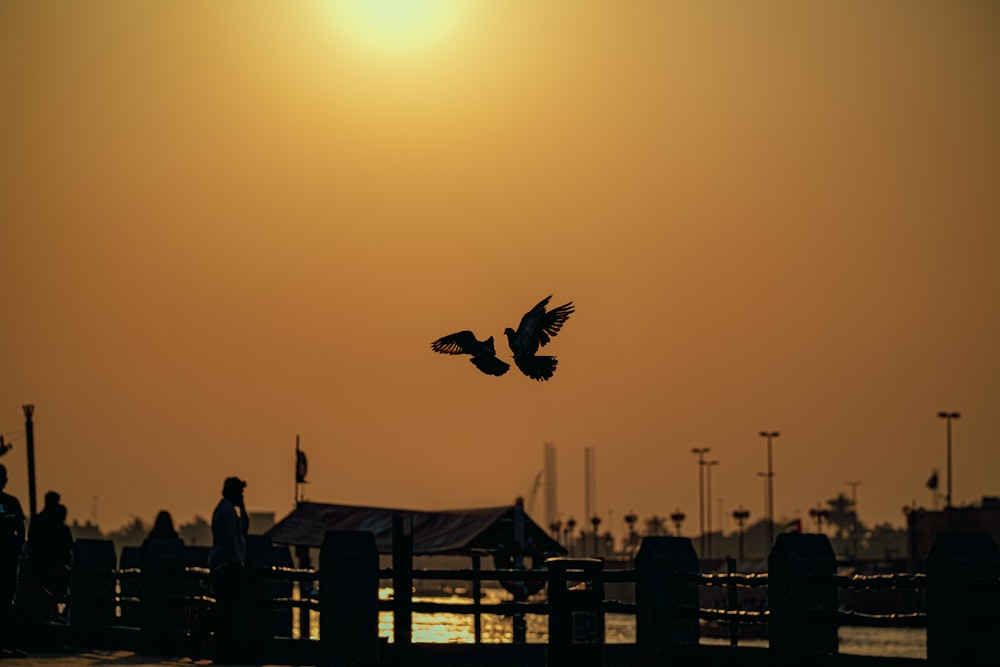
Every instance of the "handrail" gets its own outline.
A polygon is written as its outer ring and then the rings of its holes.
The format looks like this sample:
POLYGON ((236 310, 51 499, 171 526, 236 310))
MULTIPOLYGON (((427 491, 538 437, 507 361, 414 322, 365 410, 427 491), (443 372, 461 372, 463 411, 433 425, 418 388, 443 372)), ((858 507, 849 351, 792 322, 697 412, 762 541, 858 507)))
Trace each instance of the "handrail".
POLYGON ((922 612, 883 614, 869 614, 853 611, 837 611, 838 623, 866 627, 890 627, 927 628, 927 614, 922 612))
POLYGON ((734 573, 703 573, 693 576, 694 580, 701 585, 711 587, 722 587, 735 586, 741 588, 760 588, 768 585, 768 573, 750 573, 746 574, 734 573))
POLYGON ((886 590, 890 589, 921 590, 926 589, 926 575, 922 573, 911 574, 900 573, 896 574, 879 574, 867 575, 857 574, 849 576, 835 576, 834 580, 839 588, 858 590, 886 590))

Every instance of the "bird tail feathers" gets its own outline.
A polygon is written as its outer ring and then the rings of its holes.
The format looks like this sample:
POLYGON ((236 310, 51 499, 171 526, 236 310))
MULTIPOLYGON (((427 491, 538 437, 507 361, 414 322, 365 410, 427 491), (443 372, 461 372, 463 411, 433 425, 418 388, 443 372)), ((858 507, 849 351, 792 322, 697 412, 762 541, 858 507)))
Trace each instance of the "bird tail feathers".
POLYGON ((555 356, 515 356, 515 363, 521 372, 533 380, 543 381, 550 379, 554 373, 558 362, 555 356))

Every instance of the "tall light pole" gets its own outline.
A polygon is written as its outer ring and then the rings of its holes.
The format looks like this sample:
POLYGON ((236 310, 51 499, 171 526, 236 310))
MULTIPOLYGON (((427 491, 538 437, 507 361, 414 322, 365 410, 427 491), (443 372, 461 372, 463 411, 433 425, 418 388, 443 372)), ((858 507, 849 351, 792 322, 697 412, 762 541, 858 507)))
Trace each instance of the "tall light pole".
POLYGON ((858 522, 857 499, 857 488, 861 483, 861 481, 848 481, 847 483, 852 489, 852 545, 853 559, 857 561, 859 548, 858 541, 858 522))
POLYGON ((952 420, 957 419, 961 416, 959 412, 950 412, 942 411, 938 413, 938 417, 946 420, 947 438, 947 483, 945 509, 951 509, 952 505, 952 428, 951 424, 952 420))
MULTIPOLYGON (((763 491, 764 497, 763 501, 765 521, 766 523, 766 516, 768 516, 768 480, 769 478, 766 472, 757 471, 756 475, 764 480, 763 491)), ((763 552, 765 557, 766 559, 770 549, 770 543, 766 544, 763 552)))
POLYGON ((711 503, 711 472, 712 466, 718 465, 718 460, 704 461, 706 469, 706 494, 707 516, 707 540, 706 557, 710 558, 712 550, 711 538, 712 528, 711 503))
POLYGON ((772 440, 780 436, 779 431, 761 431, 760 436, 766 439, 767 443, 767 520, 768 549, 769 551, 774 541, 773 481, 772 450, 772 440))
POLYGON ((698 456, 699 488, 699 507, 700 521, 701 543, 701 552, 700 557, 706 558, 705 513, 703 482, 704 455, 711 450, 707 447, 701 448, 693 448, 691 452, 698 456))

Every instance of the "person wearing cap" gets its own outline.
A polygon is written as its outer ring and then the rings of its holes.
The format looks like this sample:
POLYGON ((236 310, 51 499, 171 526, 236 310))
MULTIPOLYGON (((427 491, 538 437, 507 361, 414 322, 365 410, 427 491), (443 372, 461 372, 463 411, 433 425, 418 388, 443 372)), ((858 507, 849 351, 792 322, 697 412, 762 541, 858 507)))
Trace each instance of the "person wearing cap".
POLYGON ((239 651, 245 644, 245 624, 241 623, 245 585, 246 538, 250 521, 243 501, 246 482, 236 477, 230 477, 225 480, 221 499, 213 512, 212 521, 213 542, 210 550, 208 564, 210 568, 213 593, 216 600, 215 613, 215 661, 220 662, 239 661, 239 651))

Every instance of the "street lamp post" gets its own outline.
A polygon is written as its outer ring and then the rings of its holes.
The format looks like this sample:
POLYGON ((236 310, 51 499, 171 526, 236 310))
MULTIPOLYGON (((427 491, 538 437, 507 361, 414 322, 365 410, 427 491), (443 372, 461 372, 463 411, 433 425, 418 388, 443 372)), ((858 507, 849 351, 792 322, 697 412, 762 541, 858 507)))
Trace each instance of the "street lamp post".
POLYGON ((857 561, 859 547, 857 499, 857 488, 861 483, 861 481, 848 481, 847 483, 852 489, 852 499, 851 503, 852 509, 852 549, 853 559, 857 561))
POLYGON ((671 514, 670 518, 675 525, 677 536, 680 537, 681 524, 685 520, 686 516, 678 507, 675 512, 671 514))
POLYGON ((706 558, 711 558, 712 552, 712 521, 711 506, 712 502, 711 491, 711 473, 712 467, 719 464, 718 460, 704 461, 706 469, 706 501, 707 511, 706 515, 707 529, 707 539, 706 558))
POLYGON ((575 538, 573 532, 576 525, 576 520, 571 516, 567 521, 565 525, 566 529, 566 546, 571 557, 574 552, 574 548, 573 543, 575 538))
POLYGON ((600 517, 596 514, 589 520, 593 526, 594 542, 594 557, 600 557, 600 551, 598 541, 598 528, 602 521, 600 517))
POLYGON ((629 547, 628 552, 634 556, 636 545, 636 541, 635 524, 639 517, 631 510, 629 513, 625 515, 624 520, 628 526, 629 535, 628 542, 629 547))
POLYGON ((744 509, 741 504, 739 509, 733 511, 732 515, 738 524, 739 534, 738 547, 740 561, 744 560, 744 523, 749 518, 750 514, 749 510, 744 509))
POLYGON ((773 480, 772 451, 772 440, 780 436, 779 431, 761 431, 759 435, 767 440, 767 501, 766 506, 767 518, 768 551, 774 543, 774 521, 773 498, 773 480))
POLYGON ((830 514, 829 510, 819 507, 810 509, 809 514, 816 520, 817 526, 817 533, 822 533, 822 524, 823 520, 828 519, 830 514))
POLYGON ((947 446, 947 483, 945 509, 951 509, 952 505, 952 428, 951 422, 955 419, 960 419, 960 412, 950 412, 942 411, 938 413, 938 417, 946 420, 947 446))
POLYGON ((699 488, 699 511, 700 519, 699 519, 701 538, 701 557, 704 558, 706 554, 705 519, 705 511, 703 481, 704 454, 711 450, 707 447, 701 448, 693 448, 691 452, 698 456, 699 488))

